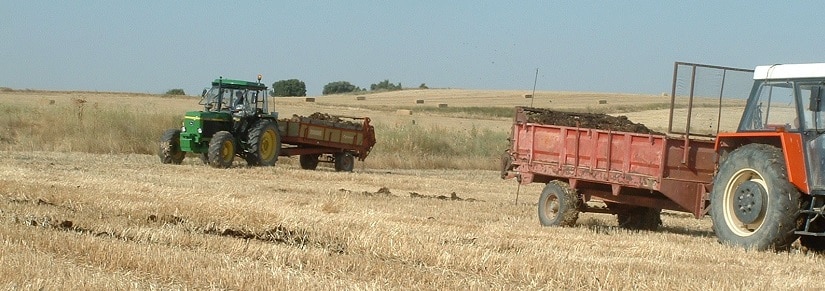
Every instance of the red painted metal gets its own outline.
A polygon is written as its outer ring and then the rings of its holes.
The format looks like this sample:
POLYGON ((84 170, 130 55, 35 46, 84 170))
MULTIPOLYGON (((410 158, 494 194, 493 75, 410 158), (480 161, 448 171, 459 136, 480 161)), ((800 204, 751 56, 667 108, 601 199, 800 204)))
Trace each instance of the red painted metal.
POLYGON ((713 141, 671 138, 664 135, 652 134, 642 134, 550 125, 527 123, 524 110, 517 107, 512 133, 510 153, 515 170, 521 178, 520 183, 545 182, 556 179, 566 180, 585 197, 595 197, 611 202, 690 212, 698 217, 704 214, 706 207, 706 191, 712 181, 716 155, 713 141))
POLYGON ((361 122, 356 127, 352 122, 347 124, 304 118, 283 119, 278 121, 283 147, 281 151, 282 156, 309 154, 317 154, 345 152, 351 152, 353 156, 362 161, 366 158, 376 142, 374 129, 368 117, 359 118, 351 117, 343 117, 361 122))

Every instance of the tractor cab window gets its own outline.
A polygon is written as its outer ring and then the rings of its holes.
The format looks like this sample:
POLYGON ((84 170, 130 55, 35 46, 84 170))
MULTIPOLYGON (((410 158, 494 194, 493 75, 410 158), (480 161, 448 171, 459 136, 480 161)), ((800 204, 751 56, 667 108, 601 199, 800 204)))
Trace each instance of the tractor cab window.
POLYGON ((801 99, 804 106, 802 109, 802 125, 804 130, 811 130, 819 132, 825 130, 825 82, 821 81, 816 82, 802 83, 799 86, 801 99))
MULTIPOLYGON (((220 98, 221 93, 218 87, 212 87, 207 92, 203 94, 201 102, 198 104, 205 105, 209 111, 218 110, 218 103, 220 102, 220 98)), ((223 100, 224 105, 228 99, 223 100)))
POLYGON ((781 81, 783 82, 767 82, 761 83, 756 91, 756 98, 752 98, 750 102, 747 106, 740 125, 740 130, 745 131, 774 131, 778 128, 782 127, 790 131, 795 131, 799 129, 799 123, 795 121, 797 118, 796 100, 793 83, 781 81))

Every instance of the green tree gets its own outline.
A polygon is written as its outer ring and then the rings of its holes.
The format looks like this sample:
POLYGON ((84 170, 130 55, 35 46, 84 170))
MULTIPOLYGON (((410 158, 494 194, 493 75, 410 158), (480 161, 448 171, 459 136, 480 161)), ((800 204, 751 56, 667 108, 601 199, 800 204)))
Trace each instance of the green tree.
POLYGON ((183 89, 179 89, 180 88, 176 89, 171 89, 169 90, 164 94, 169 95, 186 95, 183 89))
POLYGON ((402 88, 400 81, 397 85, 389 82, 389 80, 384 80, 376 84, 371 84, 370 89, 372 91, 384 90, 385 91, 392 91, 401 90, 402 88))
POLYGON ((332 82, 324 86, 322 94, 324 95, 333 94, 353 92, 362 91, 362 89, 346 81, 338 81, 332 82))
POLYGON ((281 80, 277 81, 272 84, 272 89, 269 95, 278 97, 301 96, 306 96, 306 86, 304 82, 300 80, 296 79, 290 79, 286 80, 281 80))

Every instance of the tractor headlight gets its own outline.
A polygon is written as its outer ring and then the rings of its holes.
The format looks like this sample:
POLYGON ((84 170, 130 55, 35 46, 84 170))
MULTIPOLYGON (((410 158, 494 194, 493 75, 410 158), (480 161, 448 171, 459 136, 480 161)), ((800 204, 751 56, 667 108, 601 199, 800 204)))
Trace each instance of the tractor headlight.
POLYGON ((202 134, 203 132, 202 128, 198 128, 197 132, 199 133, 197 134, 202 134))
POLYGON ((186 132, 186 127, 182 127, 181 130, 181 132, 186 132))

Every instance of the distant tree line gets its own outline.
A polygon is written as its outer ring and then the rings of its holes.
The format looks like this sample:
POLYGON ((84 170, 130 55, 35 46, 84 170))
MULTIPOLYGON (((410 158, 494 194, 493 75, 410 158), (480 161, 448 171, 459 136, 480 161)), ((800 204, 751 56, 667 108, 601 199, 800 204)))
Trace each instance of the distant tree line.
MULTIPOLYGON (((280 97, 293 97, 306 96, 306 86, 303 81, 296 79, 289 79, 287 80, 280 80, 273 83, 270 93, 271 96, 280 97)), ((327 84, 323 87, 322 94, 324 95, 337 94, 369 91, 363 88, 354 85, 347 81, 335 81, 327 84)), ((403 90, 401 82, 393 83, 386 79, 384 80, 370 85, 369 90, 374 92, 403 90)), ((417 88, 422 89, 428 89, 427 85, 423 83, 417 88)))

